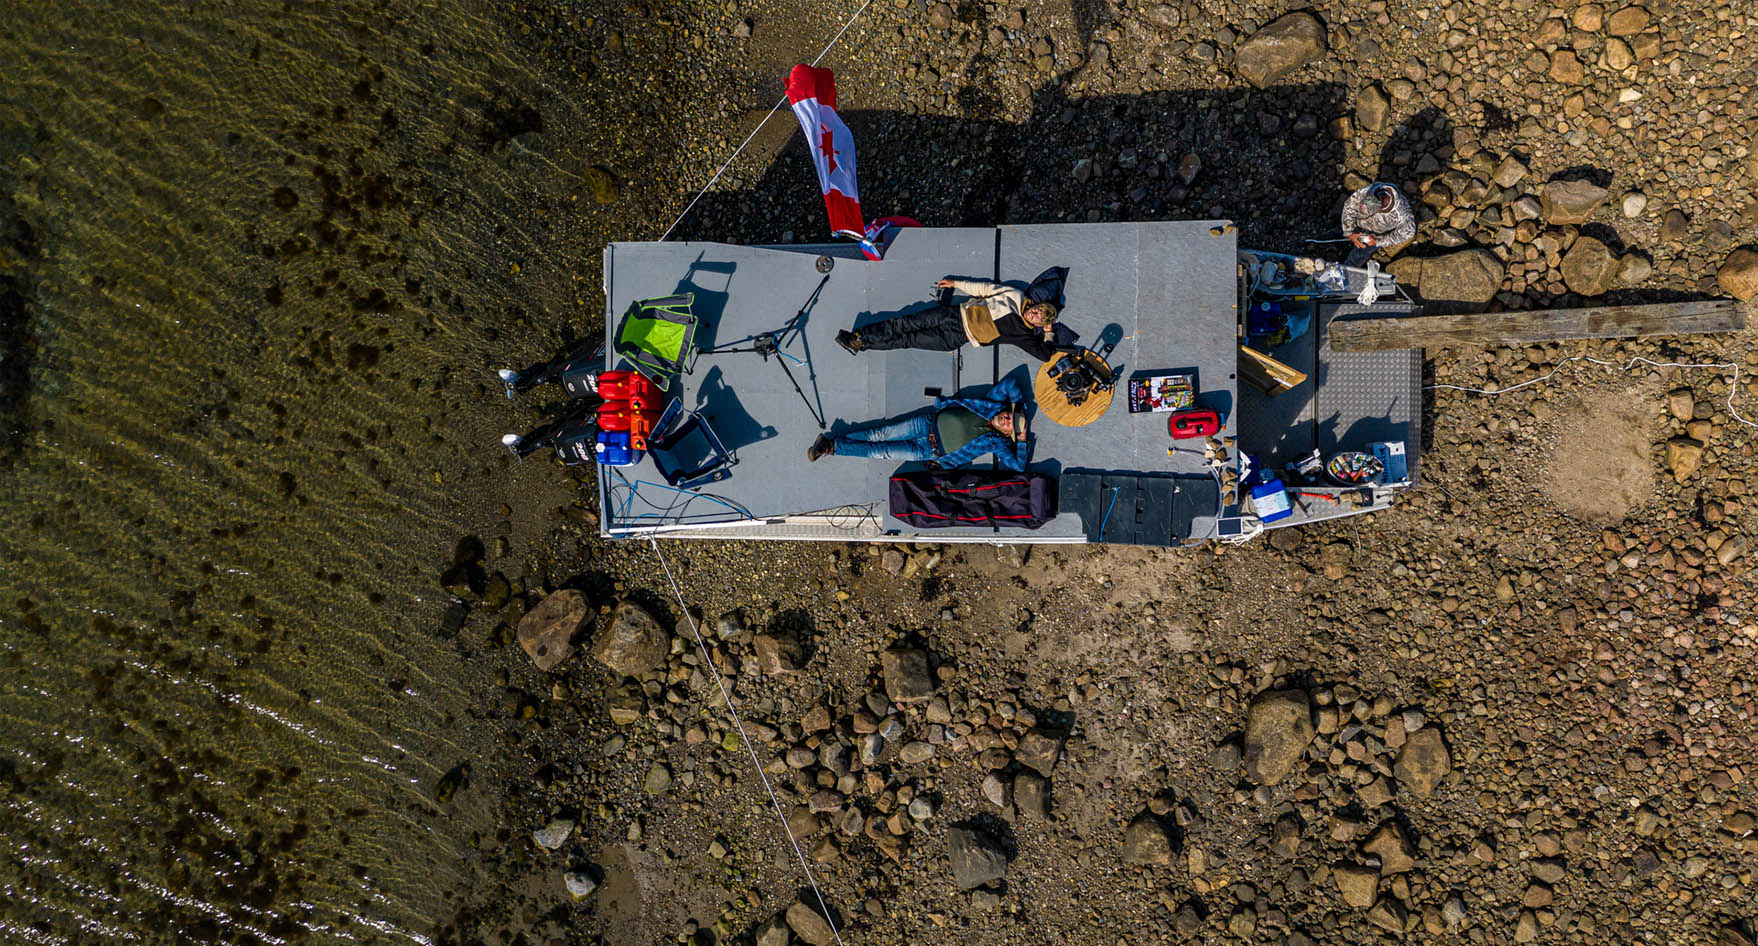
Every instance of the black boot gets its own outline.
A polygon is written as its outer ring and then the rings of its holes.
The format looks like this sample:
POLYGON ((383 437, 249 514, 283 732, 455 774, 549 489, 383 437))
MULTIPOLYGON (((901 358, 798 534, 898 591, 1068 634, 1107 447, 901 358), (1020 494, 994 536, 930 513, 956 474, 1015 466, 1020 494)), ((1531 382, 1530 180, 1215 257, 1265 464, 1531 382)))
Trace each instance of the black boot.
POLYGON ((807 449, 807 457, 809 462, 814 462, 823 456, 834 454, 834 441, 827 436, 820 434, 807 449))
POLYGON ((857 354, 865 349, 865 345, 858 333, 847 330, 840 330, 835 339, 837 343, 851 354, 857 354))

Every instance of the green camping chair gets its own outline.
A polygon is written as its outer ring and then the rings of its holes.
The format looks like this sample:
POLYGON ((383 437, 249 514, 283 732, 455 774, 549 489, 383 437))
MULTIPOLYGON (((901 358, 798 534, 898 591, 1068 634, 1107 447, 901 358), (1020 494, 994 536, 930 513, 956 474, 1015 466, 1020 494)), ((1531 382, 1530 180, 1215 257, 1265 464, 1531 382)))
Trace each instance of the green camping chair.
POLYGON ((665 297, 634 301, 625 313, 616 337, 614 352, 663 389, 669 390, 673 379, 685 371, 692 356, 697 320, 692 311, 693 292, 665 297))

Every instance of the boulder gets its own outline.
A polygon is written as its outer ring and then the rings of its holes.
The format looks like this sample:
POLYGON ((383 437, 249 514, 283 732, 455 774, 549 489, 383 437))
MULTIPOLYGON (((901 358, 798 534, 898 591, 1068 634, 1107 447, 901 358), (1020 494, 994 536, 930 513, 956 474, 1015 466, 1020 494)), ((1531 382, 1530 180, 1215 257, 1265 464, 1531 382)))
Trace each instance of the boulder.
POLYGON ((1272 830, 1271 851, 1285 858, 1292 858, 1297 854, 1301 841, 1302 824, 1299 817, 1291 812, 1281 816, 1275 823, 1272 830))
POLYGON ((886 694, 893 703, 905 704, 925 702, 933 697, 934 679, 929 670, 927 654, 919 649, 907 648, 886 650, 881 657, 881 668, 886 694))
POLYGON ((1695 473, 1700 466, 1705 446, 1702 442, 1689 437, 1675 437, 1668 441, 1666 448, 1666 464, 1676 481, 1681 483, 1695 473))
POLYGON ((1272 785, 1279 783, 1291 773, 1313 739, 1315 732, 1308 695, 1299 689, 1263 692, 1249 707, 1245 731, 1243 760, 1248 777, 1259 784, 1272 785))
POLYGON ((541 848, 548 850, 555 850, 560 848, 572 834, 575 825, 572 820, 564 819, 558 819, 548 823, 543 827, 533 832, 533 841, 541 848))
POLYGON ((1033 730, 1021 738, 1014 752, 1014 760, 1036 771, 1046 777, 1050 776, 1066 737, 1065 733, 1052 730, 1033 730))
POLYGON ((1377 895, 1378 873, 1370 868, 1348 863, 1339 863, 1332 867, 1332 877, 1344 901, 1350 905, 1359 908, 1369 908, 1375 901, 1377 895))
POLYGON ((785 915, 787 926, 803 941, 814 946, 825 946, 836 941, 836 935, 823 913, 814 905, 808 905, 804 900, 798 900, 787 908, 785 915))
POLYGON ((760 672, 770 676, 798 671, 801 667, 802 650, 798 639, 790 634, 777 635, 765 633, 756 635, 752 642, 760 672))
POLYGON ((1500 289, 1505 272, 1505 265, 1489 249, 1471 248, 1424 259, 1421 266, 1419 291, 1425 300, 1480 304, 1489 302, 1500 289))
POLYGON ((1610 193, 1607 189, 1584 180, 1547 182, 1541 193, 1541 201, 1547 222, 1554 225, 1580 224, 1586 221, 1598 207, 1608 199, 1610 193))
POLYGON ((520 620, 517 629, 518 642, 539 670, 547 671, 574 653, 573 639, 590 617, 591 611, 583 595, 577 590, 563 589, 547 596, 520 620))
POLYGON ((1122 856, 1125 863, 1136 865, 1171 865, 1173 857, 1172 841, 1161 819, 1149 813, 1143 813, 1135 818, 1126 828, 1123 845, 1122 856))
POLYGON ((1414 868, 1416 850, 1404 833, 1395 823, 1388 822, 1376 830, 1361 847, 1364 852, 1379 859, 1381 874, 1386 876, 1409 871, 1414 868))
POLYGON ((1511 155, 1503 158, 1494 171, 1492 179, 1496 185, 1505 188, 1510 188, 1525 178, 1527 171, 1526 165, 1517 158, 1511 155))
POLYGON ((1401 791, 1407 790, 1418 797, 1427 798, 1451 769, 1450 755, 1439 728, 1426 726, 1409 734, 1395 762, 1394 773, 1401 791))
POLYGON ((1632 5, 1616 10, 1606 21, 1606 30, 1611 36, 1618 37, 1634 36, 1646 29, 1652 18, 1648 10, 1640 6, 1632 5))
POLYGON ((669 652, 669 635, 645 608, 631 600, 620 601, 607 626, 599 632, 593 646, 593 657, 616 673, 626 676, 638 676, 664 666, 669 652))
POLYGON ((1580 236, 1561 260, 1561 270, 1565 284, 1572 292, 1588 297, 1601 295, 1610 290, 1617 281, 1621 269, 1618 257, 1601 241, 1592 237, 1580 236))
POLYGON ((666 792, 672 784, 672 772, 666 764, 659 762, 654 762, 647 771, 643 783, 643 790, 649 794, 660 794, 666 792))
POLYGON ((1372 131, 1380 130, 1384 125, 1389 105, 1387 97, 1377 84, 1365 86, 1358 96, 1356 106, 1356 124, 1359 128, 1372 131))
POLYGON ((1662 220, 1661 233, 1662 239, 1671 242, 1680 242, 1688 235, 1690 219, 1680 209, 1675 207, 1667 211, 1662 220))
POLYGON ((946 830, 950 860, 955 882, 960 889, 970 890, 1004 878, 1007 861, 1005 854, 994 840, 985 832, 973 828, 954 827, 946 830))
POLYGON ((1642 283, 1652 275, 1653 267, 1651 260, 1641 253, 1630 253, 1620 259, 1619 264, 1618 280, 1624 284, 1632 286, 1642 283))
POLYGON ((1729 255, 1720 268, 1717 275, 1718 284, 1723 291, 1738 300, 1749 301, 1758 296, 1758 252, 1746 249, 1738 249, 1729 255))
POLYGON ((792 938, 784 916, 775 916, 759 927, 755 939, 756 946, 789 946, 792 938))
POLYGON ((577 902, 589 896, 596 890, 597 883, 590 874, 581 871, 565 872, 563 876, 565 888, 572 900, 577 902))
POLYGON ((1012 788, 1013 800, 1017 813, 1023 818, 1042 820, 1048 819, 1050 810, 1049 793, 1049 783, 1047 779, 1033 772, 1021 771, 1015 775, 1012 788))
POLYGON ((1181 23, 1181 15, 1177 6, 1167 3, 1152 3, 1142 8, 1142 18, 1150 25, 1161 30, 1172 31, 1177 30, 1181 23))
POLYGON ((1404 931, 1408 913, 1402 902, 1395 898, 1389 896, 1378 901, 1367 913, 1367 920, 1385 930, 1401 935, 1404 931))
POLYGON ((595 202, 602 205, 614 203, 620 197, 620 187, 612 173, 602 166, 593 165, 588 167, 582 172, 582 176, 595 202))
POLYGON ((934 747, 930 743, 919 741, 911 741, 902 746, 898 754, 899 759, 906 764, 919 764, 932 758, 934 754, 934 747))
POLYGON ((1259 89, 1266 88, 1294 72, 1307 63, 1325 54, 1327 48, 1325 28, 1317 18, 1306 12, 1293 12, 1280 17, 1247 38, 1235 51, 1235 72, 1259 89))
POLYGON ((1574 85, 1582 83, 1585 77, 1584 66, 1573 49, 1560 49, 1550 54, 1548 73, 1553 80, 1566 85, 1574 85))

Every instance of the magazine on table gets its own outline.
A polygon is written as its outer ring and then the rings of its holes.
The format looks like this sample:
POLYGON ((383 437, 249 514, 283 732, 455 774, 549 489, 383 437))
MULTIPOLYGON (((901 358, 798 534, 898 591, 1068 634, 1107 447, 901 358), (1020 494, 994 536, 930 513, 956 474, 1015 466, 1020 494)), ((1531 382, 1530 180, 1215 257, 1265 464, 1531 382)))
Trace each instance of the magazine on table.
POLYGON ((1193 376, 1189 374, 1164 374, 1134 378, 1129 381, 1129 409, 1131 413, 1152 412, 1169 412, 1194 407, 1196 390, 1193 376))

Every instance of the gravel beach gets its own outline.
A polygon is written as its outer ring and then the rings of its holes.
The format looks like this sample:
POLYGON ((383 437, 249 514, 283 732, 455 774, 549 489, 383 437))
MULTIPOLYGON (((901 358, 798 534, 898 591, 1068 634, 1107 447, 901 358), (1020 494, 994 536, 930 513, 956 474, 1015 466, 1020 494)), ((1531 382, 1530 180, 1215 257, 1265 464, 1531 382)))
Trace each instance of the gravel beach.
MULTIPOLYGON (((717 3, 293 6, 168 16, 130 3, 32 10, 0 27, 30 69, 0 84, 0 420, 5 509, 0 630, 0 805, 12 825, 0 937, 9 941, 278 942, 891 944, 1753 943, 1758 899, 1758 620, 1749 603, 1758 355, 1748 334, 1427 350, 1423 485, 1388 511, 1192 550, 666 542, 681 607, 651 546, 599 540, 594 477, 496 445, 555 405, 503 401, 492 368, 529 363, 603 331, 601 252, 607 241, 658 239, 748 135, 749 145, 671 233, 673 239, 812 243, 826 238, 823 205, 793 117, 775 106, 789 66, 815 58, 860 4, 727 0, 717 3), (823 891, 827 924, 781 822, 823 891)), ((1402 187, 1419 219, 1417 240, 1383 264, 1438 308, 1516 309, 1758 294, 1758 10, 1748 2, 1097 2, 1014 4, 873 0, 825 56, 860 151, 863 209, 942 226, 1209 218, 1237 220, 1241 245, 1287 252, 1333 236, 1346 193, 1375 179, 1402 187)))
MULTIPOLYGON (((475 611, 469 633, 503 643, 499 713, 527 718, 520 756, 496 763, 497 776, 526 786, 488 857, 505 884, 458 916, 459 940, 833 942, 712 678, 720 674, 740 707, 747 736, 846 942, 1029 943, 1244 942, 1752 942, 1758 707, 1746 573, 1753 459, 1750 339, 1714 337, 1431 350, 1425 485, 1388 512, 1196 551, 674 544, 662 548, 709 649, 704 659, 647 546, 597 544, 588 492, 491 566, 541 576, 507 607, 475 611), (511 641, 526 607, 565 583, 601 614, 578 625, 582 653, 541 674, 511 641), (568 841, 547 851, 531 835, 560 818, 574 823, 568 841), (598 886, 575 902, 564 893, 563 872, 586 871, 598 886)), ((1751 295, 1758 214, 1753 10, 1726 4, 1230 4, 959 5, 875 2, 829 57, 860 152, 867 213, 910 213, 930 225, 1228 217, 1240 221, 1242 244, 1286 251, 1333 232, 1343 194, 1373 179, 1397 183, 1419 211, 1418 240, 1386 265, 1436 304, 1507 309, 1751 295)), ((751 130, 792 61, 809 58, 845 11, 753 2, 699 23, 708 55, 700 98, 686 103, 678 190, 632 182, 644 210, 679 207, 751 130)), ((787 114, 776 117, 678 230, 687 238, 820 240, 823 211, 787 114)))

